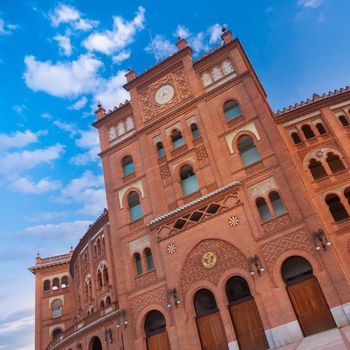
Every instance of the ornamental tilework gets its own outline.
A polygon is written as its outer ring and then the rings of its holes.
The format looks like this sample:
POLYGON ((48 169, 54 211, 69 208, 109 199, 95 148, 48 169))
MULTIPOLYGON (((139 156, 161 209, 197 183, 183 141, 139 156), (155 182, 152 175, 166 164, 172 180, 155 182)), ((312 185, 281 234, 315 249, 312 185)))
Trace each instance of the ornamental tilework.
POLYGON ((134 322, 138 317, 142 311, 144 309, 148 306, 152 304, 158 304, 156 305, 166 306, 166 288, 167 287, 164 286, 157 288, 147 292, 143 294, 130 299, 130 303, 132 312, 132 315, 134 322))
POLYGON ((312 242, 310 238, 304 230, 300 230, 290 234, 288 234, 280 238, 273 240, 261 246, 261 250, 263 254, 266 265, 272 273, 274 264, 278 257, 286 251, 291 250, 302 250, 314 255, 315 251, 312 242))
POLYGON ((135 252, 143 250, 145 248, 150 246, 150 238, 148 234, 128 243, 130 244, 127 245, 129 246, 129 250, 131 255, 133 255, 135 252))
POLYGON ((248 188, 248 191, 251 197, 254 199, 260 196, 264 196, 270 192, 271 190, 276 189, 278 190, 278 186, 274 177, 273 176, 255 185, 248 188))
POLYGON ((199 281, 208 281, 216 285, 222 273, 231 268, 236 267, 244 270, 248 270, 248 262, 246 257, 234 246, 227 242, 216 239, 211 239, 209 240, 205 240, 199 243, 189 254, 186 259, 181 272, 180 284, 181 282, 180 289, 183 296, 184 296, 188 289, 195 283, 199 281), (217 263, 213 268, 209 270, 203 267, 201 260, 203 255, 209 251, 213 253, 217 256, 217 263))

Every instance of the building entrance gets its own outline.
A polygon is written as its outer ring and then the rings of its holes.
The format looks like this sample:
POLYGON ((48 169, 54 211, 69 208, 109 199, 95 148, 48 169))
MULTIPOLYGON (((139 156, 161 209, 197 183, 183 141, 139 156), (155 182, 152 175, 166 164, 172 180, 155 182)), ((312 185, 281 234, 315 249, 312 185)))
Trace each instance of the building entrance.
POLYGON ((145 323, 145 328, 147 348, 149 350, 170 350, 170 346, 168 336, 166 329, 166 322, 164 317, 162 313, 156 310, 149 312, 146 318, 145 323))

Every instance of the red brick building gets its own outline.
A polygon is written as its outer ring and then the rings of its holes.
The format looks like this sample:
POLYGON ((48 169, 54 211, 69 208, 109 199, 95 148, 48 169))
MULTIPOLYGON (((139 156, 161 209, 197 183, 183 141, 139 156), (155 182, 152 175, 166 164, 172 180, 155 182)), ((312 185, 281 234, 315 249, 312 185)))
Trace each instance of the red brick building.
POLYGON ((108 209, 88 230, 74 250, 67 256, 38 259, 31 271, 36 274, 36 350, 112 350, 260 349, 274 348, 300 340, 304 336, 335 327, 341 327, 350 323, 350 219, 350 88, 325 94, 275 113, 270 108, 264 90, 239 41, 228 30, 222 34, 223 44, 194 62, 191 49, 183 38, 177 42, 178 52, 140 75, 129 69, 126 87, 132 99, 107 112, 99 104, 95 126, 99 133, 108 209), (67 287, 52 288, 53 279, 68 275, 67 287))

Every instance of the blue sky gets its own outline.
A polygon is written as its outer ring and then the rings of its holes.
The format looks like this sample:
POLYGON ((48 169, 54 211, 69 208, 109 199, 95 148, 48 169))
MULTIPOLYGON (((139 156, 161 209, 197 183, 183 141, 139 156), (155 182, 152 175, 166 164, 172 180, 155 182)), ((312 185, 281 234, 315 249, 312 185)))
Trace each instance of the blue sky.
POLYGON ((350 4, 348 0, 234 0, 217 2, 180 0, 175 2, 86 0, 66 1, 18 1, 2 0, 0 4, 0 155, 2 159, 0 174, 1 223, 0 270, 0 350, 33 350, 34 278, 26 269, 32 265, 37 251, 46 256, 63 253, 76 244, 88 225, 101 213, 105 205, 102 173, 97 154, 99 149, 97 135, 91 124, 94 120, 93 112, 99 99, 107 109, 117 105, 128 97, 122 88, 125 70, 130 66, 137 72, 141 72, 156 63, 149 45, 148 24, 151 28, 158 55, 163 58, 172 53, 178 33, 187 38, 197 56, 220 43, 219 30, 222 23, 230 28, 235 36, 240 38, 267 92, 272 108, 276 110, 311 96, 313 92, 321 93, 350 84, 350 65, 349 24, 350 4))

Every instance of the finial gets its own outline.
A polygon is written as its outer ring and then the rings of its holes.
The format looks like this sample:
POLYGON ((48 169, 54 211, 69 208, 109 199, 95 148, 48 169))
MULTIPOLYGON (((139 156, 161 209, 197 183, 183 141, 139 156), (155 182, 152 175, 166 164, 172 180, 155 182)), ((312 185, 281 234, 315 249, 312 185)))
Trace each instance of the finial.
POLYGON ((70 246, 70 251, 73 251, 73 246, 70 246))
POLYGON ((97 105, 99 109, 100 107, 101 109, 102 105, 101 100, 100 102, 99 100, 97 105))
POLYGON ((223 26, 221 26, 221 29, 222 33, 226 32, 226 28, 223 26))
POLYGON ((128 71, 131 72, 132 71, 131 67, 128 67, 128 71))
POLYGON ((181 36, 176 37, 178 38, 178 42, 179 41, 182 39, 181 36))
POLYGON ((38 250, 37 254, 37 258, 41 257, 40 256, 40 252, 38 250))

